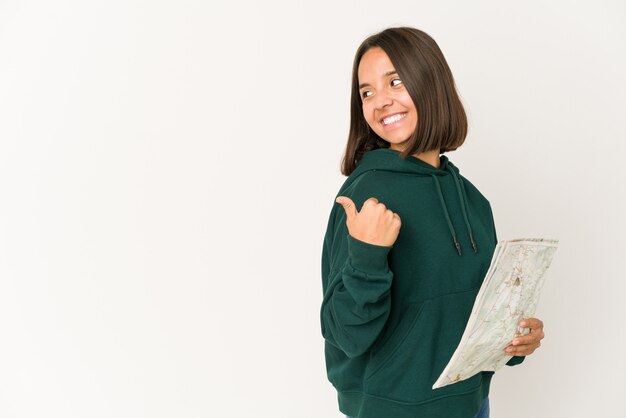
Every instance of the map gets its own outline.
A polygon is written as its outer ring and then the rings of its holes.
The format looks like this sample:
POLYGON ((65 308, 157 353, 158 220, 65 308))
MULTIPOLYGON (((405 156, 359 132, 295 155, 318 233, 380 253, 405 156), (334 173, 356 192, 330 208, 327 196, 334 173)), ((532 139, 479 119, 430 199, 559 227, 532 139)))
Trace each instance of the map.
POLYGON ((550 265, 558 245, 558 239, 524 238, 504 241, 499 241, 495 248, 491 263, 475 301, 471 314, 460 342, 446 367, 432 388, 436 389, 469 378, 482 371, 496 371, 508 362, 513 356, 504 353, 504 349, 508 346, 513 338, 529 334, 530 328, 519 328, 519 323, 522 319, 534 316, 546 272, 550 265))

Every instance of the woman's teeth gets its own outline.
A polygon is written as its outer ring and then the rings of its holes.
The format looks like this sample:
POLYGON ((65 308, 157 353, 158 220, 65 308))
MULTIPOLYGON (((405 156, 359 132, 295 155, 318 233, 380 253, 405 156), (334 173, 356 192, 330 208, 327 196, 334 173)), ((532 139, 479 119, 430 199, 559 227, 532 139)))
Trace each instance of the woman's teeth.
POLYGON ((405 117, 406 115, 406 113, 401 113, 403 114, 397 114, 384 119, 383 121, 383 125, 388 125, 397 121, 405 117))

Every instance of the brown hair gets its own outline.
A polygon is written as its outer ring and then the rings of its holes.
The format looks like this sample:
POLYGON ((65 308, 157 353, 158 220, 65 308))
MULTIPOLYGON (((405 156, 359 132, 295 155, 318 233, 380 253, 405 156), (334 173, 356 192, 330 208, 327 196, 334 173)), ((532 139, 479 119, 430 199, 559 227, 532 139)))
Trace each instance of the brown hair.
POLYGON ((341 173, 347 176, 355 169, 357 163, 367 151, 379 148, 388 148, 390 144, 371 130, 363 115, 362 100, 359 92, 358 69, 362 57, 370 48, 379 47, 383 49, 391 61, 415 105, 418 115, 417 128, 408 141, 406 149, 399 154, 402 159, 410 155, 438 149, 441 153, 454 150, 464 143, 468 127, 466 114, 457 92, 452 73, 438 45, 426 32, 410 27, 392 27, 370 36, 364 40, 357 50, 353 64, 351 93, 350 126, 348 140, 341 167, 341 173))

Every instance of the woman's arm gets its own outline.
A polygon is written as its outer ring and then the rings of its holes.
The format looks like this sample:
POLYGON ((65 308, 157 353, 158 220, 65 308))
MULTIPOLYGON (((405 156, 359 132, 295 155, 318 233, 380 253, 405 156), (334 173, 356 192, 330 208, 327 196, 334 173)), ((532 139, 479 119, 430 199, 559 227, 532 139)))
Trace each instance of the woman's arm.
MULTIPOLYGON (((387 256, 392 247, 371 244, 354 238, 348 232, 345 213, 338 204, 339 208, 332 211, 324 241, 322 253, 322 267, 323 299, 320 312, 322 334, 326 341, 342 350, 350 359, 366 353, 385 327, 391 306, 390 291, 393 275, 389 268, 387 256)), ((355 200, 355 204, 362 204, 365 197, 355 200)))

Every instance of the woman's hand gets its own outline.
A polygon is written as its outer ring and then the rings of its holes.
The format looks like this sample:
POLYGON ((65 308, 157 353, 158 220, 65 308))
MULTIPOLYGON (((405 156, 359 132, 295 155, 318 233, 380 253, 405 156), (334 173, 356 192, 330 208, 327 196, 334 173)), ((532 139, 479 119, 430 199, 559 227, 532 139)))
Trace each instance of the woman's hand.
POLYGON ((520 356, 526 356, 533 353, 541 345, 540 340, 544 338, 543 323, 539 318, 527 318, 520 321, 520 326, 525 328, 530 327, 530 333, 526 335, 514 338, 509 346, 505 347, 505 352, 507 355, 520 356))
POLYGON ((384 204, 379 202, 377 198, 373 197, 366 200, 363 204, 359 213, 354 203, 349 197, 343 196, 338 196, 336 202, 342 205, 346 213, 347 218, 346 222, 349 233, 352 237, 367 243, 383 246, 392 246, 396 240, 400 230, 401 222, 399 215, 386 208, 384 204))

